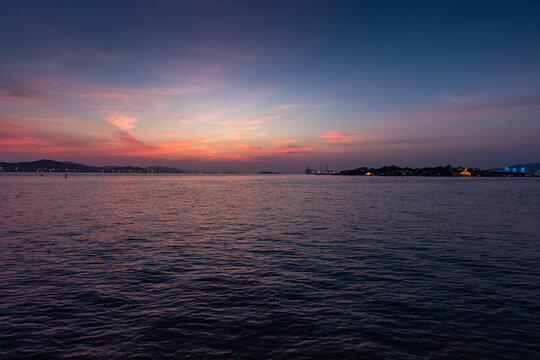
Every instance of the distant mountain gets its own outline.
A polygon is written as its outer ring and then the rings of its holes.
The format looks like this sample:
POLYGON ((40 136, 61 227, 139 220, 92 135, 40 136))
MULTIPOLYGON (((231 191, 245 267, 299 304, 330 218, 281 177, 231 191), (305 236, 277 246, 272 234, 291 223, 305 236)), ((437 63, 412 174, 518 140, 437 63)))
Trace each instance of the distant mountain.
POLYGON ((124 173, 147 173, 151 172, 172 173, 180 173, 185 172, 179 169, 158 166, 146 168, 129 166, 110 166, 96 167, 67 161, 63 162, 53 160, 43 159, 38 161, 26 162, 13 162, 15 163, 0 162, 0 172, 91 172, 124 173))
POLYGON ((61 162, 53 160, 43 159, 38 161, 26 162, 16 162, 12 163, 0 162, 1 171, 33 172, 40 171, 47 172, 52 171, 63 172, 67 171, 71 172, 76 171, 95 172, 99 171, 99 168, 70 162, 61 162))
MULTIPOLYGON (((67 161, 66 161, 62 162, 62 163, 75 166, 80 167, 84 167, 93 168, 92 166, 88 166, 83 164, 67 161)), ((40 160, 43 161, 54 161, 52 160, 40 160)))

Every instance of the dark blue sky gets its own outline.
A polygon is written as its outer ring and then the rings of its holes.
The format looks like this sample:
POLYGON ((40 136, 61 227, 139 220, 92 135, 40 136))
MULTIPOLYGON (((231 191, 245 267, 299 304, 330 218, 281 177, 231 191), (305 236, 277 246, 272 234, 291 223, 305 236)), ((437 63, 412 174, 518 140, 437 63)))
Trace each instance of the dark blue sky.
POLYGON ((447 164, 488 167, 509 163, 540 161, 540 1, 503 1, 257 1, 235 2, 201 1, 1 1, 0 6, 0 149, 3 160, 27 160, 45 157, 92 163, 170 164, 190 168, 256 170, 270 168, 291 172, 307 164, 317 167, 329 162, 337 168, 394 163, 413 166, 447 164))

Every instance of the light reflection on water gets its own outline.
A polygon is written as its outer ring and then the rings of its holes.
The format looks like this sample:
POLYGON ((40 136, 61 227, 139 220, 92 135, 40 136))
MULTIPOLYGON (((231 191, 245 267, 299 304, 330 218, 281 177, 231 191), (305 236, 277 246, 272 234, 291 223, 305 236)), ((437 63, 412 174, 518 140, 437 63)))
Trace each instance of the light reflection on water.
POLYGON ((540 258, 540 179, 373 178, 290 175, 269 176, 123 175, 83 174, 68 175, 2 174, 0 180, 0 358, 34 356, 102 358, 106 357, 273 358, 539 358, 540 258))

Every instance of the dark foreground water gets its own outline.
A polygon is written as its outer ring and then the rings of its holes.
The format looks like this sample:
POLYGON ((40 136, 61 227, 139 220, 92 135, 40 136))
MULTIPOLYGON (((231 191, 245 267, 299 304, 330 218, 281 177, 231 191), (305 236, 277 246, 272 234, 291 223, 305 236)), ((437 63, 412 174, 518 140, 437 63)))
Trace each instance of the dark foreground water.
POLYGON ((405 359, 498 358, 540 359, 540 179, 383 178, 311 176, 71 175, 67 180, 61 175, 7 175, 0 175, 0 358, 140 358, 241 359, 260 358, 405 359))

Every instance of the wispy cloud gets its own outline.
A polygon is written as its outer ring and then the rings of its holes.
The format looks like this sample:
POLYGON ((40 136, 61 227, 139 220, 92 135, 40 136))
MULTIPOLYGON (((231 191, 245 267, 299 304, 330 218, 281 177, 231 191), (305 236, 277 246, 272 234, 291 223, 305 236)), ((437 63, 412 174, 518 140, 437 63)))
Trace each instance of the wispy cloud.
POLYGON ((306 147, 298 145, 284 145, 278 147, 274 150, 275 152, 283 155, 284 154, 292 156, 293 155, 298 155, 311 150, 314 148, 312 147, 306 147))
POLYGON ((224 60, 233 60, 245 62, 251 62, 256 61, 256 57, 253 54, 246 51, 240 51, 214 47, 188 45, 187 49, 189 53, 199 55, 203 57, 224 60))
POLYGON ((241 126, 259 124, 268 122, 274 120, 280 119, 284 117, 284 115, 282 114, 272 114, 274 115, 263 116, 265 117, 260 117, 252 119, 240 120, 225 121, 221 121, 220 124, 227 126, 241 126))
POLYGON ((319 109, 333 105, 335 104, 333 103, 314 103, 316 104, 310 103, 301 103, 297 104, 287 104, 279 105, 274 107, 273 110, 282 111, 286 111, 294 109, 304 108, 319 109))
POLYGON ((448 95, 443 97, 448 102, 452 104, 457 104, 461 105, 465 104, 469 104, 473 102, 478 101, 478 97, 472 96, 458 96, 448 95))
POLYGON ((13 77, 7 76, 0 74, 0 100, 33 100, 37 99, 44 98, 44 94, 42 92, 23 82, 15 80, 13 77))
POLYGON ((530 97, 528 98, 523 98, 503 100, 495 100, 473 103, 465 102, 469 105, 442 109, 434 109, 422 110, 419 115, 423 115, 425 118, 447 120, 449 121, 454 120, 460 121, 467 120, 494 119, 504 117, 512 117, 540 112, 540 97, 530 97))
POLYGON ((80 123, 80 121, 74 119, 66 118, 46 117, 30 116, 20 115, 5 113, 0 113, 0 119, 5 120, 25 121, 38 122, 64 123, 68 123, 75 124, 80 123))
POLYGON ((276 110, 288 110, 298 108, 306 107, 308 105, 304 104, 283 104, 285 105, 280 105, 275 107, 276 110))
POLYGON ((187 114, 183 115, 177 115, 171 118, 170 119, 171 122, 178 123, 184 123, 207 122, 212 122, 221 119, 222 116, 218 114, 187 114))
POLYGON ((87 101, 89 105, 93 103, 101 107, 114 105, 137 106, 167 102, 174 98, 188 94, 203 93, 220 87, 210 74, 203 74, 193 79, 160 81, 168 86, 159 86, 137 85, 126 87, 111 85, 105 82, 96 83, 91 80, 68 76, 20 76, 16 79, 12 77, 0 77, 0 100, 22 100, 45 99, 65 103, 68 98, 79 99, 87 101))
POLYGON ((121 148, 121 151, 117 151, 115 155, 141 155, 150 154, 159 149, 159 147, 150 145, 143 142, 130 132, 128 131, 117 131, 114 137, 115 140, 117 140, 121 148))

